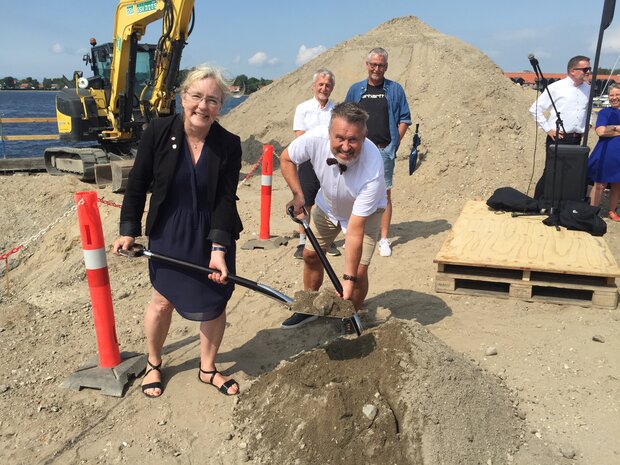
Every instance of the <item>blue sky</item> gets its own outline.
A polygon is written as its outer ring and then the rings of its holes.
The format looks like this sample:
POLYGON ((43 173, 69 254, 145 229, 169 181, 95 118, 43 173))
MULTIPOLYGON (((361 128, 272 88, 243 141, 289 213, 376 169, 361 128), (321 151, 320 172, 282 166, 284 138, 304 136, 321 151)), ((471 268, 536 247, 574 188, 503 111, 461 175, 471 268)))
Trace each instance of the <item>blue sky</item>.
MULTIPOLYGON (((567 59, 576 54, 594 55, 604 0, 564 0, 560 3, 538 0, 509 1, 505 0, 389 0, 377 3, 347 0, 319 0, 300 2, 279 0, 230 2, 205 0, 196 0, 196 26, 184 51, 182 68, 206 62, 223 67, 231 77, 240 74, 274 79, 289 73, 321 51, 369 30, 392 18, 413 15, 442 33, 453 36, 480 49, 505 71, 532 70, 526 56, 533 52, 539 60, 543 73, 564 72, 567 59)), ((74 70, 88 71, 82 60, 82 55, 87 53, 89 38, 94 36, 100 44, 112 39, 114 14, 117 2, 113 0, 52 1, 46 0, 31 0, 27 2, 0 0, 0 28, 3 42, 0 48, 0 77, 10 75, 20 79, 30 76, 40 80, 45 77, 71 76, 74 70)), ((620 11, 616 11, 615 20, 605 34, 600 66, 613 67, 620 52, 620 11)), ((154 23, 147 31, 146 42, 155 42, 161 29, 160 23, 154 23)))

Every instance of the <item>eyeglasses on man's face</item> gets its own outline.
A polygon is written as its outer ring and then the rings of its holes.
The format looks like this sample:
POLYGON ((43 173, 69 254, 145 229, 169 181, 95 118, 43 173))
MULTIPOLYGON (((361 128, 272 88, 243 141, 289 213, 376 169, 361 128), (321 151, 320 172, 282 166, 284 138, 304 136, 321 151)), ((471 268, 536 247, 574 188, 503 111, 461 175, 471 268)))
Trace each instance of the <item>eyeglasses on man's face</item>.
POLYGON ((591 72, 591 67, 584 67, 580 68, 572 68, 575 70, 579 70, 586 74, 592 73, 591 72))
POLYGON ((386 63, 379 63, 367 62, 367 66, 372 69, 376 69, 374 68, 380 69, 384 69, 388 66, 387 65, 386 63))
POLYGON ((204 96, 198 93, 192 93, 188 92, 187 94, 193 102, 197 103, 198 104, 202 101, 204 100, 207 105, 211 107, 216 107, 220 105, 220 100, 212 96, 204 96))

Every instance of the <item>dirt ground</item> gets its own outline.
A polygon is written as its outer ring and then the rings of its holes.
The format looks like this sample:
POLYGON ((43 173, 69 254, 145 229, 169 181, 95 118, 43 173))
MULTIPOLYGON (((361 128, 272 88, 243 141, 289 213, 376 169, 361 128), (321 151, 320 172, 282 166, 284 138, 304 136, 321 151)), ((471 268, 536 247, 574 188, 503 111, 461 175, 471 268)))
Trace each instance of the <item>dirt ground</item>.
MULTIPOLYGON (((325 64, 337 75, 336 100, 341 99, 349 82, 360 77, 363 53, 379 42, 391 52, 388 75, 406 85, 415 120, 422 121, 423 161, 412 178, 406 174, 408 144, 403 144, 396 166, 392 236, 393 257, 374 257, 369 270, 371 288, 361 316, 368 329, 361 338, 342 336, 339 320, 323 317, 299 330, 281 330, 279 324, 289 313, 285 307, 261 295, 238 287, 228 307, 228 325, 217 366, 240 382, 241 396, 228 398, 197 380, 199 350, 196 324, 175 316, 164 351, 164 396, 152 401, 141 394, 138 379, 129 383, 123 397, 108 397, 93 389, 69 390, 59 385, 97 353, 92 314, 72 194, 96 188, 67 177, 5 175, 0 183, 1 253, 26 242, 29 247, 10 256, 0 278, 0 462, 14 464, 136 463, 191 464, 283 463, 290 464, 541 464, 616 465, 620 460, 620 314, 618 310, 527 302, 515 299, 442 294, 434 292, 435 257, 467 199, 485 200, 495 188, 508 185, 526 192, 531 173, 540 174, 540 161, 532 161, 535 130, 526 110, 535 93, 512 85, 480 51, 431 29, 413 18, 402 18, 342 44, 254 95, 222 122, 243 137, 246 161, 242 175, 248 173, 260 155, 259 144, 271 142, 280 150, 291 136, 292 109, 307 91, 311 70, 325 64), (457 77, 464 93, 453 92, 457 64, 475 58, 483 64, 457 77)), ((143 353, 142 317, 150 291, 145 258, 128 259, 108 256, 118 341, 122 352, 143 353)), ((238 250, 238 275, 263 282, 291 296, 301 288, 302 263, 292 257, 296 241, 272 250, 238 250)), ((239 245, 256 238, 259 230, 260 176, 253 176, 239 187, 239 210, 245 226, 239 245)), ((283 210, 291 195, 278 172, 274 176, 270 229, 273 236, 291 236, 296 228, 283 210)), ((116 237, 119 211, 113 204, 99 205, 107 245, 116 237)), ((619 227, 610 221, 605 239, 616 258, 620 256, 619 227)), ((98 197, 119 205, 123 195, 97 188, 98 197)), ((342 273, 343 256, 329 258, 338 274, 342 273)))

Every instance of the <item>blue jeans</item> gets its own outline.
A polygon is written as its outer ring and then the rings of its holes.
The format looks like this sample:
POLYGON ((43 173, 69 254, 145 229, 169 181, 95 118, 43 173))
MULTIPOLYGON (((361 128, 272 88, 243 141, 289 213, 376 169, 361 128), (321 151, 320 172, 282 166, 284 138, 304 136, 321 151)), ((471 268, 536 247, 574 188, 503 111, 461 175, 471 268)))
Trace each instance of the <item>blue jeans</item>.
POLYGON ((393 176, 395 165, 395 150, 391 149, 387 150, 387 148, 379 148, 380 153, 382 157, 384 165, 384 177, 386 186, 386 190, 392 189, 393 180, 393 176))

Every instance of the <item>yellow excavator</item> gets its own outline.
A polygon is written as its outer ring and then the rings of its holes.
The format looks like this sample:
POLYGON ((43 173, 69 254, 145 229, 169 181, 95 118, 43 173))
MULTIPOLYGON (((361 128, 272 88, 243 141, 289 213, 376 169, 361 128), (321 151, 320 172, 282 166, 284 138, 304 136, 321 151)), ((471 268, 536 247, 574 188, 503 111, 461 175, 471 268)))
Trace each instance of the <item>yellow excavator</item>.
POLYGON ((72 146, 47 148, 44 155, 46 170, 52 174, 73 174, 88 182, 109 178, 115 191, 124 189, 124 179, 114 179, 120 176, 125 178, 136 152, 138 143, 143 130, 154 117, 175 113, 175 82, 178 76, 182 51, 195 23, 194 0, 120 0, 116 9, 113 42, 99 45, 92 38, 90 54, 84 56, 84 60, 91 68, 93 76, 85 79, 80 71, 74 72, 75 88, 67 88, 56 96, 57 123, 60 139, 69 142, 72 146), (162 19, 162 32, 157 45, 140 43, 148 25, 162 19))

